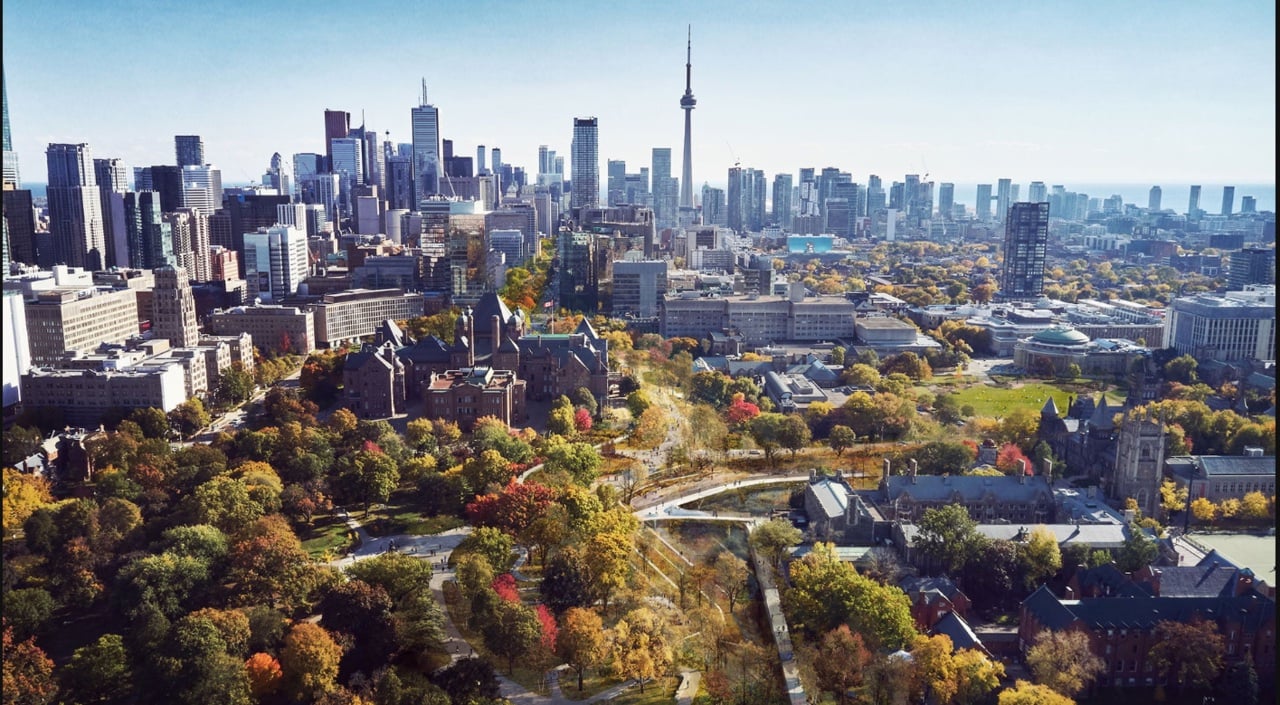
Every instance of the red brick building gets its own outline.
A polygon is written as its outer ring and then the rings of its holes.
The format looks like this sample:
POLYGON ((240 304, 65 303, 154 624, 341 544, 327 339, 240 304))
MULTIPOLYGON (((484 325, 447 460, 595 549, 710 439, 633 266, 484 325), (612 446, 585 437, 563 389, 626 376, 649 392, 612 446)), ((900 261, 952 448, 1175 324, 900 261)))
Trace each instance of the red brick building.
POLYGON ((429 386, 424 390, 425 418, 455 421, 463 431, 469 432, 477 419, 487 416, 494 416, 510 426, 525 420, 525 382, 517 378, 514 372, 509 370, 495 370, 486 366, 451 370, 433 376, 429 386))

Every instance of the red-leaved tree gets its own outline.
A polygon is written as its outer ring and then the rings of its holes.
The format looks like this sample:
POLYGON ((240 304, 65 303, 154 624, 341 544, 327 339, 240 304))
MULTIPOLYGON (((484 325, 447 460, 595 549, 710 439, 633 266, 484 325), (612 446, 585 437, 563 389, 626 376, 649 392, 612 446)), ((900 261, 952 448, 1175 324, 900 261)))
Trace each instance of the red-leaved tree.
POLYGON ((556 498, 555 490, 535 482, 519 483, 513 478, 500 493, 480 496, 466 506, 467 516, 474 525, 495 527, 512 536, 519 538, 529 526, 545 514, 556 498))
POLYGON ((579 432, 587 432, 591 430, 593 423, 590 412, 584 408, 580 408, 575 412, 574 419, 575 428, 579 432))
POLYGON ((759 415, 760 411, 759 407, 753 403, 745 401, 744 395, 740 392, 734 394, 731 402, 725 410, 726 419, 730 426, 735 426, 743 424, 759 415))
POLYGON ((554 615, 545 604, 539 604, 536 608, 536 613, 542 629, 541 644, 544 649, 548 652, 554 652, 558 635, 558 626, 554 615))
POLYGON ((1003 473, 1008 475, 1017 473, 1020 467, 1025 467, 1028 474, 1034 474, 1032 463, 1016 444, 1006 444, 999 449, 996 461, 996 468, 1003 473), (1019 460, 1023 461, 1025 465, 1020 466, 1019 460))
POLYGON ((491 586, 499 598, 507 602, 520 603, 516 581, 513 575, 509 573, 504 573, 495 577, 491 586))

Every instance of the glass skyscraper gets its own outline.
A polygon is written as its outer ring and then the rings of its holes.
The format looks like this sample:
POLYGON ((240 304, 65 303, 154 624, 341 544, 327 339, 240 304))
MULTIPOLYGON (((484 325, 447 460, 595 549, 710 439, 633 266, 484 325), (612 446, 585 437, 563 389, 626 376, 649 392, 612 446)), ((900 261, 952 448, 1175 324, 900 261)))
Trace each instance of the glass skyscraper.
POLYGON ((419 202, 429 196, 438 194, 440 190, 441 158, 439 121, 437 108, 427 103, 426 87, 424 82, 422 99, 422 103, 411 111, 413 150, 413 168, 414 190, 417 202, 412 205, 416 211, 419 202))
POLYGON ((571 148, 571 205, 572 209, 599 207, 599 176, 598 121, 596 117, 574 118, 573 142, 571 148))

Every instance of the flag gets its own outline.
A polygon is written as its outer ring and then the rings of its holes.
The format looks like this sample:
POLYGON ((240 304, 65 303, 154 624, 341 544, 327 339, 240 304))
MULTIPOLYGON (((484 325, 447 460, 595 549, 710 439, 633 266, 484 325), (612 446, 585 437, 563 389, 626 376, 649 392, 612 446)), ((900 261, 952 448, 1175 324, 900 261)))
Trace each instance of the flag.
POLYGON ((548 301, 543 304, 543 308, 545 309, 550 308, 553 306, 554 302, 552 301, 548 301))

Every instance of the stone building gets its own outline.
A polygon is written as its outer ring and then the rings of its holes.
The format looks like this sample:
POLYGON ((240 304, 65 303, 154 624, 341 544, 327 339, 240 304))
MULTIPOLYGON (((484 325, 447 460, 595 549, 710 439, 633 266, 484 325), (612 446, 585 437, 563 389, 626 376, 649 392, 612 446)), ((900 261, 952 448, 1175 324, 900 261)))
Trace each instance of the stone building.
POLYGON ((510 426, 525 420, 525 383, 509 370, 496 370, 485 367, 448 370, 442 374, 434 375, 431 383, 424 393, 425 410, 424 417, 456 422, 463 431, 470 431, 478 418, 493 416, 510 426))
POLYGON ((1163 421, 1153 420, 1129 411, 1121 423, 1117 440, 1114 468, 1110 477, 1109 495, 1122 503, 1125 498, 1134 498, 1144 516, 1159 517, 1160 493, 1159 489, 1163 480, 1165 429, 1163 421))
POLYGON ((370 419, 391 417, 404 412, 406 397, 406 382, 405 365, 396 354, 395 348, 389 343, 379 347, 365 343, 359 352, 348 353, 343 364, 343 404, 360 418, 370 419))
POLYGON ((916 521, 926 509, 956 504, 964 506, 974 520, 980 523, 992 523, 1001 520, 1016 524, 1047 524, 1055 521, 1056 505, 1048 478, 1023 472, 1013 476, 990 477, 976 476, 919 476, 916 461, 908 460, 907 475, 891 475, 886 471, 882 476, 876 501, 885 518, 892 521, 916 521))

